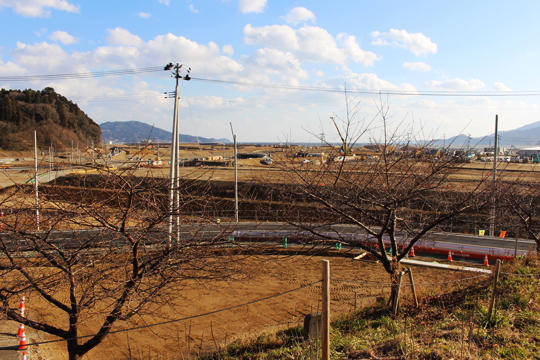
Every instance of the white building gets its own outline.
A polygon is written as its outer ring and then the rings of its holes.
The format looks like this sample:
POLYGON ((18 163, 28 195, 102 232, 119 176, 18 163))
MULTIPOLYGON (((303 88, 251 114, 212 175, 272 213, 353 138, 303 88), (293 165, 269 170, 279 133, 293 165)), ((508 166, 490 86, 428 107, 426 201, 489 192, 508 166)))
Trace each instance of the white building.
POLYGON ((517 152, 520 158, 530 158, 536 156, 536 157, 540 157, 540 146, 535 146, 537 147, 534 147, 519 149, 517 152))

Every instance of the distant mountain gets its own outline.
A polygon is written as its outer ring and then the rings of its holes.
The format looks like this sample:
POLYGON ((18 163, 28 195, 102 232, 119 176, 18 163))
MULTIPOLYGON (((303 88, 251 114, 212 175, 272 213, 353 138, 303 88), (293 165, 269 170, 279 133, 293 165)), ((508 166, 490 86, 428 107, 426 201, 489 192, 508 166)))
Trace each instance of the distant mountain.
POLYGON ((51 145, 56 149, 68 148, 73 143, 89 144, 93 142, 97 145, 100 141, 101 132, 98 125, 80 109, 77 105, 60 94, 56 93, 53 88, 48 87, 42 90, 0 90, 0 149, 11 150, 27 150, 33 148, 34 131, 37 132, 38 147, 44 149, 51 145))
MULTIPOLYGON (((517 147, 536 146, 540 146, 540 121, 538 121, 513 130, 503 131, 499 131, 499 144, 502 146, 510 146, 512 145, 517 147)), ((454 147, 466 146, 468 143, 471 147, 480 146, 493 146, 494 142, 494 133, 483 137, 471 137, 469 140, 468 136, 461 134, 444 140, 442 139, 433 140, 433 145, 438 146, 445 144, 454 147)))
MULTIPOLYGON (((167 131, 139 121, 118 121, 116 122, 105 122, 100 124, 103 142, 122 143, 135 143, 150 140, 155 143, 171 143, 172 132, 167 131)), ((218 142, 225 143, 231 143, 228 139, 223 138, 219 139, 188 135, 184 134, 180 134, 180 143, 214 143, 218 142)))

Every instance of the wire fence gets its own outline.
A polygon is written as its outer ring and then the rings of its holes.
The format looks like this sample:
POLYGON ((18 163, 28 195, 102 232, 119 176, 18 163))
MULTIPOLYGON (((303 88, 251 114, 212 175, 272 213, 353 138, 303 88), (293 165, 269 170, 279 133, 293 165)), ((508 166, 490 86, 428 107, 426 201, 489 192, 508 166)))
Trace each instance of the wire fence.
MULTIPOLYGON (((254 338, 265 340, 265 335, 270 343, 285 345, 289 343, 276 340, 282 336, 297 343, 305 343, 305 335, 302 325, 307 314, 319 313, 322 306, 321 302, 322 280, 318 279, 313 281, 294 280, 290 283, 301 283, 284 291, 275 292, 268 295, 199 313, 115 329, 111 331, 107 343, 117 343, 116 350, 127 359, 145 358, 182 359, 196 357, 203 359, 213 359, 220 358, 222 354, 231 353, 231 344, 236 344, 233 351, 239 351, 243 348, 252 351, 264 351, 269 344, 262 342, 250 342, 254 338), (137 332, 146 331, 143 336, 154 336, 161 350, 157 350, 155 346, 147 353, 135 339, 137 332), (219 318, 225 312, 232 313, 232 317, 219 318), (250 323, 256 318, 256 324, 250 323), (119 340, 121 335, 127 338, 119 340), (224 325, 224 321, 231 322, 224 325)), ((392 284, 380 280, 331 277, 331 291, 332 317, 335 318, 388 298, 392 284)), ((421 276, 415 284, 419 296, 433 296, 443 294, 472 285, 491 278, 491 274, 472 275, 465 273, 452 273, 454 278, 449 277, 436 281, 429 281, 429 274, 421 276)), ((316 342, 307 342, 308 352, 316 359, 320 353, 320 344, 316 342)), ((53 340, 33 341, 28 344, 32 348, 38 346, 63 342, 69 339, 51 339, 53 340)), ((503 276, 539 277, 540 274, 525 274, 506 272, 501 272, 503 276)), ((411 283, 405 280, 401 283, 404 299, 408 296, 411 283)), ((76 338, 83 340, 95 335, 87 334, 76 338)))

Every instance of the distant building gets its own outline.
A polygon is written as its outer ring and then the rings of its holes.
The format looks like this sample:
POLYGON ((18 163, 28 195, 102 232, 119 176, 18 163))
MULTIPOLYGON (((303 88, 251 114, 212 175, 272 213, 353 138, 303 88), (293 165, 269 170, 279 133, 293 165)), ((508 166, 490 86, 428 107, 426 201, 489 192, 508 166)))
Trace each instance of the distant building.
MULTIPOLYGON (((488 155, 493 155, 494 151, 494 147, 493 146, 491 147, 484 147, 483 152, 488 155)), ((504 152, 504 149, 501 149, 501 147, 497 147, 498 153, 499 154, 501 154, 501 151, 504 152)))
POLYGON ((540 157, 540 146, 536 146, 538 147, 535 147, 519 149, 517 152, 520 158, 529 158, 536 157, 536 158, 540 157))

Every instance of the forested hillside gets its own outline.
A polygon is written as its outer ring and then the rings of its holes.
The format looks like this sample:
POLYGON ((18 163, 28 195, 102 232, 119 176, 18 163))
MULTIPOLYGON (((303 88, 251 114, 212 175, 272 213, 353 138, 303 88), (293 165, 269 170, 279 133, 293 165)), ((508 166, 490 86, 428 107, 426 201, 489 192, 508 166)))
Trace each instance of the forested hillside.
POLYGON ((0 149, 9 150, 25 150, 33 147, 33 131, 37 130, 38 144, 41 148, 52 145, 57 149, 70 147, 72 142, 84 144, 99 143, 101 135, 100 127, 71 101, 55 92, 53 88, 47 87, 41 91, 37 90, 0 90, 0 149))

